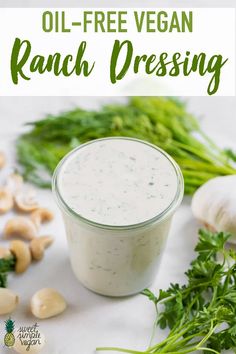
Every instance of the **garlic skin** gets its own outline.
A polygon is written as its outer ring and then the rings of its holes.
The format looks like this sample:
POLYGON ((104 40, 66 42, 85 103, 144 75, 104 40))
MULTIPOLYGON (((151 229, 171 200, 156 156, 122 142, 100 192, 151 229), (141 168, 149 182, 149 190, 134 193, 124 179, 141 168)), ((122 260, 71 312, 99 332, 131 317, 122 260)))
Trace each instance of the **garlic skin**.
POLYGON ((4 288, 0 288, 0 315, 4 315, 12 313, 16 308, 19 302, 19 298, 12 290, 4 288))
POLYGON ((44 319, 56 316, 65 311, 65 310, 67 306, 66 302, 63 296, 58 292, 54 289, 50 288, 43 288, 35 293, 32 298, 31 301, 30 305, 32 314, 36 317, 40 319, 44 319))
POLYGON ((191 206, 194 217, 197 219, 207 227, 212 230, 230 232, 233 236, 229 241, 236 244, 236 175, 231 175, 229 176, 217 177, 210 180, 200 187, 195 193, 193 197, 191 206))

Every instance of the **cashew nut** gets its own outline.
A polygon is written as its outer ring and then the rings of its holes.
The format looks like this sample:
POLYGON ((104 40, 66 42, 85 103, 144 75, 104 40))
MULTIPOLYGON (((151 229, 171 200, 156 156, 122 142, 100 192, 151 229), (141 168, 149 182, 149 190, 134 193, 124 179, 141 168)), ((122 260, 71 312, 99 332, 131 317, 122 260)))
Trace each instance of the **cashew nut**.
POLYGON ((53 242, 53 238, 49 236, 43 236, 35 238, 30 242, 30 247, 32 258, 35 260, 40 260, 43 258, 44 254, 44 250, 50 246, 53 242))
POLYGON ((19 301, 19 298, 12 290, 4 288, 0 288, 0 315, 3 315, 11 313, 14 311, 19 301))
POLYGON ((12 194, 7 188, 2 187, 1 189, 0 187, 0 214, 3 214, 9 211, 13 208, 14 202, 12 194))
POLYGON ((11 191, 13 195, 18 192, 22 188, 23 182, 23 177, 20 175, 16 173, 13 173, 9 176, 8 177, 5 185, 7 189, 11 191))
POLYGON ((6 162, 6 158, 4 153, 2 152, 0 152, 0 169, 4 167, 6 162))
POLYGON ((3 231, 5 238, 16 237, 20 237, 27 240, 32 240, 37 234, 37 230, 34 224, 31 220, 24 217, 17 217, 10 219, 6 224, 3 231))
POLYGON ((65 310, 67 305, 66 304, 65 300, 62 295, 55 290, 50 288, 45 288, 40 290, 34 294, 31 300, 31 310, 34 316, 41 319, 49 318, 57 315, 61 313, 65 310))
POLYGON ((22 191, 18 193, 17 193, 14 199, 15 200, 15 204, 18 210, 20 211, 27 212, 31 212, 36 209, 38 208, 38 204, 36 200, 35 199, 35 195, 34 191, 22 191))
POLYGON ((3 248, 5 247, 0 247, 0 259, 4 259, 8 258, 12 255, 9 249, 3 248))
POLYGON ((15 270, 16 273, 23 273, 29 266, 31 262, 31 254, 28 245, 24 242, 20 240, 15 240, 10 243, 10 251, 12 252, 16 259, 15 270))
POLYGON ((38 229, 43 222, 48 222, 52 220, 54 216, 52 212, 48 209, 44 208, 39 208, 37 209, 31 213, 31 219, 37 228, 38 229))

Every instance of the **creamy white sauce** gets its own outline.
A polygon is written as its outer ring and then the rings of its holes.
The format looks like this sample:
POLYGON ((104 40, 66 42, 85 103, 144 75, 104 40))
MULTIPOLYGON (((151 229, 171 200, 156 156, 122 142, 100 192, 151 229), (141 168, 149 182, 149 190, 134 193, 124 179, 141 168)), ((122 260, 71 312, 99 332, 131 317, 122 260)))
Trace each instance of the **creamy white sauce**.
POLYGON ((162 255, 174 211, 181 201, 183 191, 182 178, 180 172, 176 170, 170 159, 154 147, 141 142, 127 139, 107 139, 93 142, 83 146, 71 153, 57 170, 55 182, 58 188, 53 188, 58 201, 58 192, 65 203, 59 203, 65 223, 72 267, 77 278, 88 288, 101 294, 113 296, 122 296, 136 293, 149 286, 154 280, 162 255), (162 213, 166 216, 134 227, 126 228, 125 226, 139 224, 150 219, 162 213), (69 208, 73 209, 75 213, 91 221, 99 223, 99 225, 89 223, 71 213, 69 208), (171 204, 169 215, 164 213, 171 204), (118 229, 114 226, 124 226, 124 228, 118 229), (101 225, 109 225, 111 228, 106 228, 101 225))
POLYGON ((58 180, 59 193, 67 205, 78 214, 83 217, 97 223, 113 226, 123 226, 137 224, 149 220, 163 212, 168 208, 176 196, 178 185, 178 180, 175 169, 171 161, 163 154, 160 151, 149 145, 138 141, 125 139, 107 139, 105 140, 99 140, 86 145, 72 153, 62 166, 58 180))

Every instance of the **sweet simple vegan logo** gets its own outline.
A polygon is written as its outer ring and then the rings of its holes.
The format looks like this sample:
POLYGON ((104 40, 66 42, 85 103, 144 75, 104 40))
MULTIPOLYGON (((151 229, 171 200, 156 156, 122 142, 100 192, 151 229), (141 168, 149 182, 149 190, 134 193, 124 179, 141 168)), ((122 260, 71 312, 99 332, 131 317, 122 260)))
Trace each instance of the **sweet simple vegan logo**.
POLYGON ((37 346, 37 347, 41 345, 41 334, 38 328, 39 326, 36 322, 34 325, 25 327, 21 326, 17 331, 17 338, 19 341, 21 346, 24 347, 25 347, 26 351, 29 351, 31 346, 32 347, 37 346))
POLYGON ((39 326, 36 322, 34 325, 30 326, 21 326, 17 329, 15 331, 15 321, 13 321, 10 317, 9 319, 5 321, 5 327, 6 333, 4 337, 4 342, 5 346, 10 348, 15 346, 20 347, 26 352, 30 351, 31 347, 35 347, 39 348, 43 344, 42 335, 38 328, 39 326))

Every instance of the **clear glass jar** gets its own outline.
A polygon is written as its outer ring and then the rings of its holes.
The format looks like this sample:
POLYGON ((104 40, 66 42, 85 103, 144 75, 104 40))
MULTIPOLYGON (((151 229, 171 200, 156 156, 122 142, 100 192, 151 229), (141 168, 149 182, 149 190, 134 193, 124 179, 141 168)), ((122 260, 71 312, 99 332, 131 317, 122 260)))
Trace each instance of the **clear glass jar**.
POLYGON ((63 216, 66 230, 72 268, 76 276, 84 286, 97 293, 109 296, 125 296, 137 293, 141 291, 152 283, 155 278, 165 245, 173 214, 183 199, 184 185, 181 170, 174 160, 167 154, 156 146, 136 139, 124 138, 111 138, 99 139, 80 146, 68 154, 59 164, 54 173, 52 185, 53 193, 63 216), (137 224, 121 226, 117 225, 113 226, 96 223, 77 214, 63 199, 58 186, 58 178, 65 162, 74 154, 78 153, 80 149, 89 144, 96 144, 96 142, 108 139, 116 139, 137 141, 156 149, 170 161, 175 171, 177 184, 177 188, 175 196, 172 201, 165 210, 149 220, 137 224))

